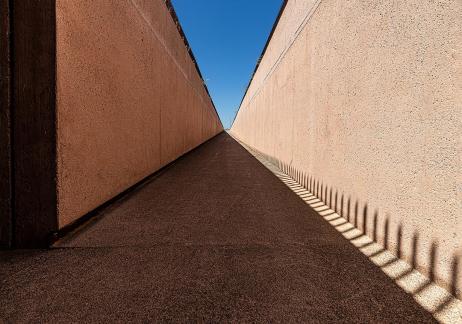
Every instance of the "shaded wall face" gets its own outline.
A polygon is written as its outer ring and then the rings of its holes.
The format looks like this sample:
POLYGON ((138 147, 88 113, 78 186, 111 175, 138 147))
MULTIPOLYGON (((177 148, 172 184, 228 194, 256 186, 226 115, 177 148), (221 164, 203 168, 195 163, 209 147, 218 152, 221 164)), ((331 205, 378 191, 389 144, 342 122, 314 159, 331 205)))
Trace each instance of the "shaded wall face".
POLYGON ((366 229, 371 236, 375 222, 380 243, 388 240, 389 247, 432 276, 432 271, 443 283, 450 285, 453 280, 454 258, 462 253, 462 187, 462 147, 461 140, 462 118, 462 3, 456 0, 360 1, 324 0, 316 3, 309 1, 289 1, 258 71, 235 120, 231 132, 244 142, 292 167, 328 187, 343 205, 344 213, 358 214, 357 227, 366 229), (289 21, 306 21, 298 30, 288 28, 289 21), (302 2, 306 4, 304 19, 294 8, 302 2), (271 59, 281 56, 280 60, 271 59))
POLYGON ((12 169, 11 154, 11 137, 10 133, 11 123, 10 108, 11 104, 10 89, 11 78, 10 59, 10 15, 10 4, 7 0, 0 3, 0 48, 2 49, 0 52, 0 100, 1 104, 0 109, 0 248, 9 247, 11 243, 12 225, 12 208, 11 204, 12 194, 12 180, 11 173, 12 169))
POLYGON ((162 0, 126 0, 122 1, 102 0, 57 0, 57 91, 58 207, 60 227, 64 226, 110 199, 137 182, 223 130, 200 77, 171 16, 162 0))

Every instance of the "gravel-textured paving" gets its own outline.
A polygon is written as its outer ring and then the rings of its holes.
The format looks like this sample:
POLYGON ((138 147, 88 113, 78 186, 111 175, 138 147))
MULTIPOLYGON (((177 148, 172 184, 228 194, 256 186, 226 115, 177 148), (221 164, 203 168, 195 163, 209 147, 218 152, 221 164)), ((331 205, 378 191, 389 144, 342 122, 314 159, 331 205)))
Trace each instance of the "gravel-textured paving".
POLYGON ((50 250, 0 251, 0 322, 46 321, 51 322, 125 322, 129 321, 176 322, 322 322, 418 323, 434 322, 433 318, 324 220, 225 132, 179 160, 144 186, 110 207, 93 222, 67 237, 50 250))

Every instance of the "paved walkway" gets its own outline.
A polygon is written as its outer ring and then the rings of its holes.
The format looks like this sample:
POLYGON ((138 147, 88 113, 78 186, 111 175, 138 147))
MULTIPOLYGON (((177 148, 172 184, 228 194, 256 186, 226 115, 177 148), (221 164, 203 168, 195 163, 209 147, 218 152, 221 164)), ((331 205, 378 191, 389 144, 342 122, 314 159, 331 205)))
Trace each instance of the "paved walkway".
POLYGON ((241 146, 227 134, 223 133, 179 160, 153 180, 111 207, 84 229, 69 236, 53 249, 5 252, 0 252, 0 322, 33 321, 66 322, 125 322, 129 321, 180 322, 402 322, 419 323, 434 322, 432 316, 417 305, 411 297, 399 288, 361 253, 241 146))

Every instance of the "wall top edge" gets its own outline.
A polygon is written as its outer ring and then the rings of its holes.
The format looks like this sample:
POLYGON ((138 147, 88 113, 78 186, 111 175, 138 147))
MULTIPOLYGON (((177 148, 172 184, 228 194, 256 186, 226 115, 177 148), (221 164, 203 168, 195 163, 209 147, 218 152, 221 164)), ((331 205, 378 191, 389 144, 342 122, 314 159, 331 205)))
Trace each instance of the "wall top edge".
POLYGON ((215 113, 222 128, 224 127, 219 116, 214 102, 211 96, 203 77, 196 59, 182 27, 178 17, 172 3, 172 0, 164 0, 166 6, 173 20, 182 39, 190 57, 195 66, 197 72, 202 81, 203 86, 211 102, 214 109, 215 113))
POLYGON ((258 59, 252 74, 245 91, 240 102, 238 111, 236 111, 235 115, 231 124, 230 130, 231 129, 238 114, 244 100, 247 94, 251 84, 259 67, 260 63, 264 56, 271 41, 275 31, 277 27, 288 2, 288 0, 283 0, 278 14, 272 28, 270 33, 267 39, 264 47, 258 59))

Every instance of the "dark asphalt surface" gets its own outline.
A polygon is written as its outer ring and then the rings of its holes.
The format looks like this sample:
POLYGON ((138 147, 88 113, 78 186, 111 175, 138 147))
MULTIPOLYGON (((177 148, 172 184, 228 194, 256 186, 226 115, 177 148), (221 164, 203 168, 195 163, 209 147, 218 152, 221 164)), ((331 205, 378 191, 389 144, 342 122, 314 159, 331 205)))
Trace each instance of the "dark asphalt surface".
POLYGON ((51 250, 0 251, 0 318, 7 322, 141 322, 295 322, 420 323, 435 322, 432 316, 423 309, 305 203, 227 134, 223 133, 179 160, 144 186, 110 207, 100 216, 83 229, 68 236, 51 250))

